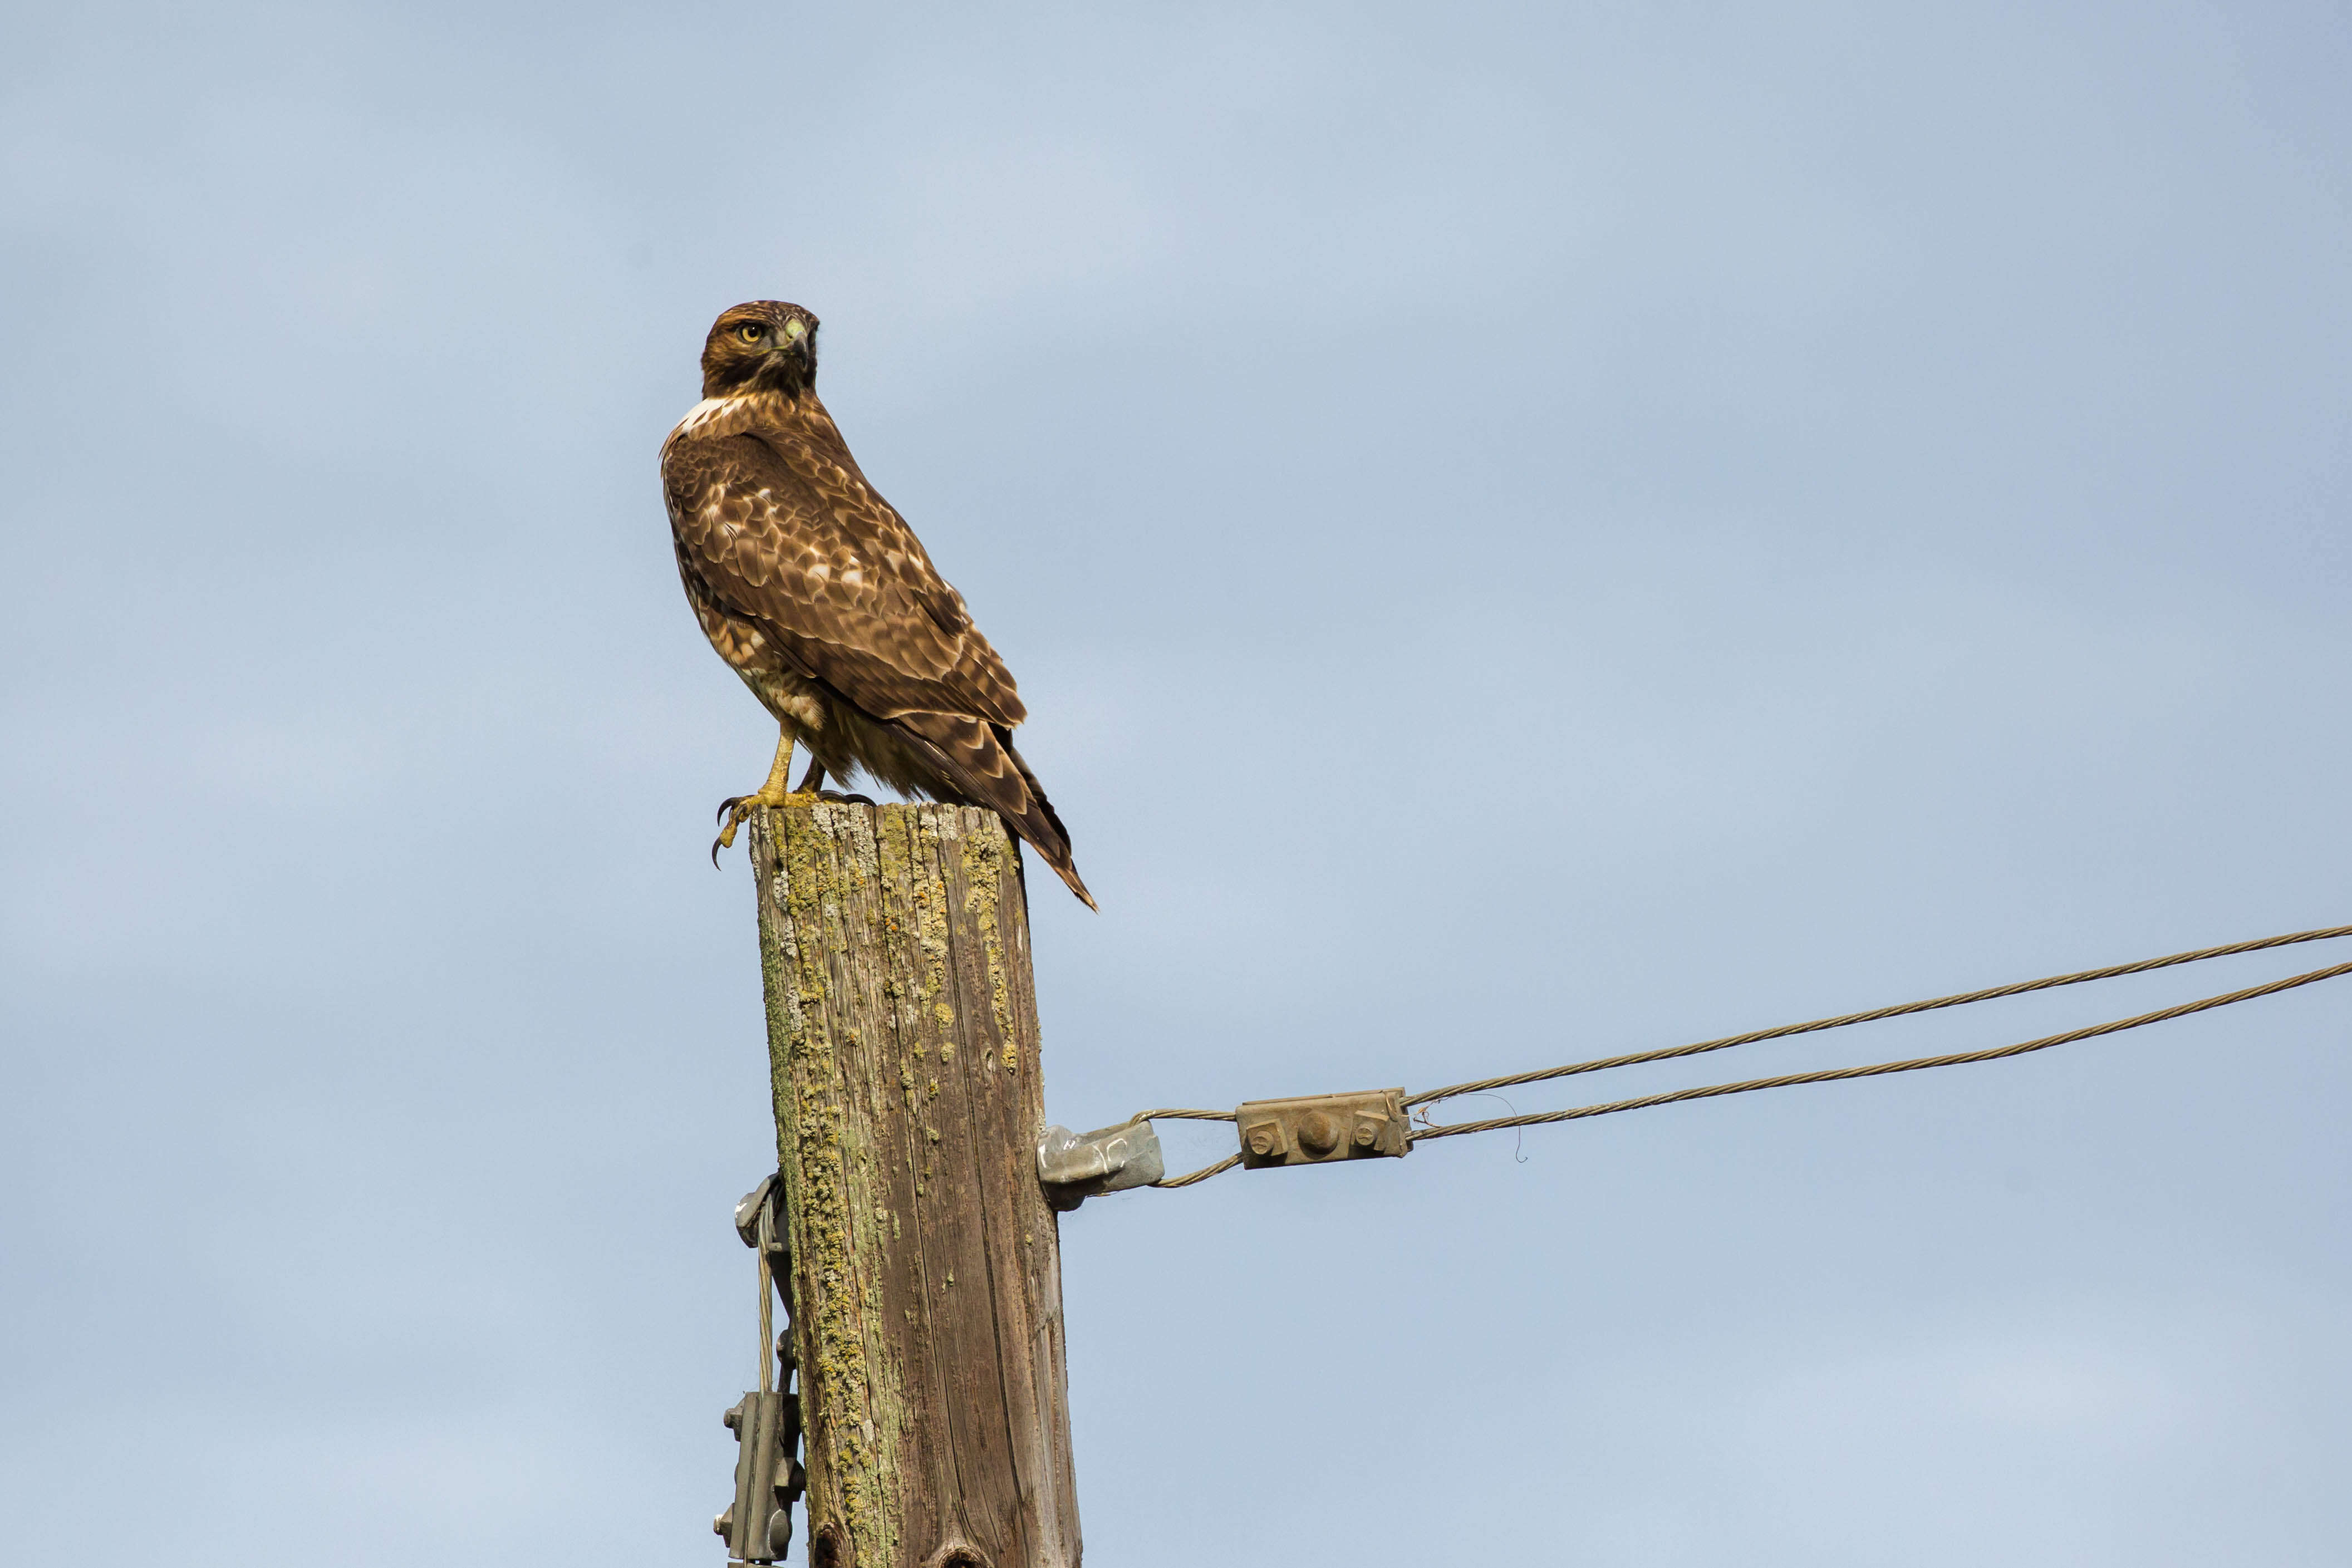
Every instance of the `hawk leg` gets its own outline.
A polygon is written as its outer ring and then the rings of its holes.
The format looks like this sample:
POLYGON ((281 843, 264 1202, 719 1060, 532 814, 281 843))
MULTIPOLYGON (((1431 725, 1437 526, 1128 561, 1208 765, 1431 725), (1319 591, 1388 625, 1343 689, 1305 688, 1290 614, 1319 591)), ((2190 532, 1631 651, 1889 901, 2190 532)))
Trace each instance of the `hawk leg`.
POLYGON ((874 805, 874 801, 866 796, 825 789, 822 788, 827 772, 824 764, 813 756, 809 767, 793 792, 800 795, 815 794, 821 800, 835 802, 874 805))
MULTIPOLYGON (((770 775, 760 789, 750 795, 733 797, 722 801, 717 810, 722 829, 711 848, 711 858, 715 867, 719 849, 731 847, 740 825, 756 807, 782 805, 788 797, 787 786, 795 741, 794 730, 782 727, 778 748, 770 775)), ((822 779, 822 767, 812 766, 811 779, 822 779)), ((803 779, 803 791, 809 789, 809 780, 803 779)))

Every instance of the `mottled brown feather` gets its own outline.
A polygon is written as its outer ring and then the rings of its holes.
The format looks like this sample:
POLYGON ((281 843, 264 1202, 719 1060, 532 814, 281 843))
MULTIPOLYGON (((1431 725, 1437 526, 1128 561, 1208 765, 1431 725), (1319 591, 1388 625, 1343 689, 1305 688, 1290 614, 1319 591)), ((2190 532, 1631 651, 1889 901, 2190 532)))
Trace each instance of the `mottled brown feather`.
POLYGON ((679 570, 688 596, 714 647, 833 776, 847 779, 859 769, 906 793, 997 809, 1091 907, 1093 901, 1073 866, 1067 832, 1013 743, 1010 730, 1026 716, 1012 675, 906 522, 867 481, 813 387, 814 318, 781 302, 755 302, 721 315, 705 351, 706 399, 665 442, 661 469, 679 570), (744 320, 781 324, 803 322, 804 367, 733 353, 732 332, 744 320))

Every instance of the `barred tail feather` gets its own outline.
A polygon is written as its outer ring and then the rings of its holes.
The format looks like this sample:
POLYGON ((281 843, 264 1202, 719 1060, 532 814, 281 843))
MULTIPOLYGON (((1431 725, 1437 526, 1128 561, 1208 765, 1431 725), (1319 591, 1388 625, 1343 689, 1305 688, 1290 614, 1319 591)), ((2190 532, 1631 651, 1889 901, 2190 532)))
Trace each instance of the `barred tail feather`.
POLYGON ((1001 736, 1002 747, 1016 769, 1030 799, 1031 808, 1024 818, 1014 822, 1017 832, 1032 844, 1070 889, 1091 911, 1099 909, 1076 870, 1068 833, 1031 768, 1013 746, 1008 732, 1001 736))
POLYGON ((917 713, 899 716, 893 726, 933 762, 942 778, 932 792, 996 810, 1013 832, 1032 846, 1078 898, 1091 909, 1099 909, 1076 869, 1067 831, 1050 804, 1037 779, 1012 744, 1009 728, 961 715, 917 713))

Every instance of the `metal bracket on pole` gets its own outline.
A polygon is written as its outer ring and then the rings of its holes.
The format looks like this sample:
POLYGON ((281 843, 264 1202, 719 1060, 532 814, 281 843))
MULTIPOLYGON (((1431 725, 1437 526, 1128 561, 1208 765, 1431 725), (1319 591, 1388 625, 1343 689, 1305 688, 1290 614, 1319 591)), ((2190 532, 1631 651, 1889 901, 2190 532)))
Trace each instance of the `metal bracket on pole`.
POLYGON ((782 1197, 780 1175, 772 1172, 740 1201, 734 1210, 735 1229, 743 1243, 769 1256, 772 1263, 783 1251, 782 1217, 778 1211, 782 1197))
POLYGON ((1164 1164, 1157 1134, 1148 1122, 1132 1122, 1080 1135, 1058 1125, 1047 1128, 1038 1145, 1038 1173, 1050 1206, 1062 1212, 1076 1208, 1085 1197, 1150 1185, 1164 1176, 1164 1164))
POLYGON ((1235 1113, 1243 1166, 1249 1168, 1303 1165, 1375 1157, 1403 1157, 1411 1149, 1402 1088, 1244 1103, 1235 1113))
POLYGON ((802 1433, 798 1394, 788 1386, 796 1370, 789 1322, 782 1335, 772 1335, 772 1305, 776 1287, 784 1285, 789 1308, 789 1267, 780 1176, 772 1173, 737 1205, 734 1218, 738 1235, 758 1256, 761 1387, 747 1393, 722 1418, 739 1440, 734 1500, 714 1521, 714 1531, 726 1542, 730 1559, 738 1563, 770 1563, 782 1561, 788 1552, 792 1508, 804 1489, 805 1470, 796 1455, 802 1433))

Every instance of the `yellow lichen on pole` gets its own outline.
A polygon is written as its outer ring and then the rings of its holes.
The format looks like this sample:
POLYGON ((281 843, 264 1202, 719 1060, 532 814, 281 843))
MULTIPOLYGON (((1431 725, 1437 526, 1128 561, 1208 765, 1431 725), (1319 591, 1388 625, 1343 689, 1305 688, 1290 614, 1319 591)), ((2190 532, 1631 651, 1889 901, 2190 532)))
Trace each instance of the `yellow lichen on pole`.
POLYGON ((778 1143, 792 1253, 791 1295, 807 1450, 807 1502, 814 1568, 1076 1568, 1080 1552, 1068 1427, 1056 1220, 1037 1183, 1034 1152, 1044 1124, 1036 1017, 1019 853, 994 814, 969 807, 794 803, 754 814, 751 826, 778 1143))

